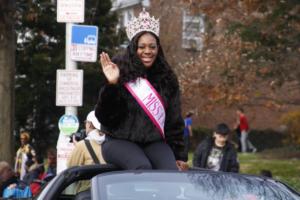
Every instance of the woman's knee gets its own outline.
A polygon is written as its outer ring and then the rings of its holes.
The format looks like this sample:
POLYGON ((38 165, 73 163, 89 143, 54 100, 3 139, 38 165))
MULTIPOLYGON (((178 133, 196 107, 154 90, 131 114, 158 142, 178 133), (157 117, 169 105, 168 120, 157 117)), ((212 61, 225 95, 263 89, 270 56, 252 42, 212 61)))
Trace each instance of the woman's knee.
POLYGON ((135 163, 137 164, 132 166, 134 167, 131 169, 152 169, 152 167, 151 163, 147 162, 149 163, 145 162, 143 163, 135 163))
POLYGON ((120 140, 109 140, 108 142, 104 142, 102 145, 102 153, 104 158, 107 163, 115 164, 123 169, 133 170, 136 169, 151 169, 153 168, 151 163, 140 147, 134 143, 126 141, 120 140))
POLYGON ((153 168, 152 165, 148 159, 143 157, 132 157, 132 159, 120 160, 119 160, 116 162, 115 163, 119 165, 122 169, 132 170, 145 169, 151 169, 153 168))
POLYGON ((157 142, 155 143, 150 144, 145 148, 145 152, 148 158, 151 162, 152 164, 152 168, 157 169, 177 169, 175 156, 170 146, 163 142, 157 142))

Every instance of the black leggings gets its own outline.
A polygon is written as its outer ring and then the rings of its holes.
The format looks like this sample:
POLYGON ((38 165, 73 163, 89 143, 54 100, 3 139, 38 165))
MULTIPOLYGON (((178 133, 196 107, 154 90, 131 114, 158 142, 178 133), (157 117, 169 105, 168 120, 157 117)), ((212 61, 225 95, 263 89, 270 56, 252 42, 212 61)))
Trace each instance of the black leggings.
POLYGON ((105 160, 108 163, 114 164, 123 169, 178 169, 176 165, 176 160, 174 155, 171 149, 168 144, 163 141, 154 142, 146 145, 139 145, 133 142, 125 140, 115 139, 108 136, 102 145, 102 153, 105 160))

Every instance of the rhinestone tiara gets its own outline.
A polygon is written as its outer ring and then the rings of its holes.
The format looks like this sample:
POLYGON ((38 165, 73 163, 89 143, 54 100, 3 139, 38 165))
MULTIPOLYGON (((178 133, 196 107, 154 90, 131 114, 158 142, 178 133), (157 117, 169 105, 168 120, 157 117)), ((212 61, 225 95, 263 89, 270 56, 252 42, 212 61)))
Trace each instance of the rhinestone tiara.
POLYGON ((128 22, 126 29, 127 36, 129 39, 130 40, 137 34, 143 31, 148 31, 153 33, 157 36, 159 36, 159 20, 154 18, 155 17, 150 17, 149 13, 145 11, 145 9, 144 7, 142 13, 141 11, 138 18, 134 17, 133 18, 133 19, 128 22))

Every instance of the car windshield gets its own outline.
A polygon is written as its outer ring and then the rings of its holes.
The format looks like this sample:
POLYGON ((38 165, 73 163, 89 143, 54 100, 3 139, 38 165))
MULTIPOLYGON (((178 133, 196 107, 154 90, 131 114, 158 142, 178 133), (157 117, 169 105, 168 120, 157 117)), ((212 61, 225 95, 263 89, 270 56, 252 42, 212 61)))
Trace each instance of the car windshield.
POLYGON ((187 173, 157 172, 142 172, 140 173, 119 173, 99 175, 93 179, 93 199, 97 199, 114 200, 146 200, 150 199, 169 200, 225 200, 294 200, 299 199, 299 196, 291 192, 283 185, 271 180, 264 180, 260 178, 235 174, 207 173, 201 173, 191 172, 187 173))

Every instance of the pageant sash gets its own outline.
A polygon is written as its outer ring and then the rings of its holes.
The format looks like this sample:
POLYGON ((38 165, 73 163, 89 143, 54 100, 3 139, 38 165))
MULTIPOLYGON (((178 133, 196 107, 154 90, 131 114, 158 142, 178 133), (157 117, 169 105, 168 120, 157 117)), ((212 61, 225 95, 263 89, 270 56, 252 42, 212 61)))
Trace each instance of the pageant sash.
POLYGON ((165 138, 164 132, 165 116, 165 110, 164 105, 160 96, 153 86, 150 83, 147 79, 143 78, 138 78, 134 81, 133 81, 125 83, 125 88, 129 91, 149 117, 154 124, 158 129, 163 139, 165 138))

